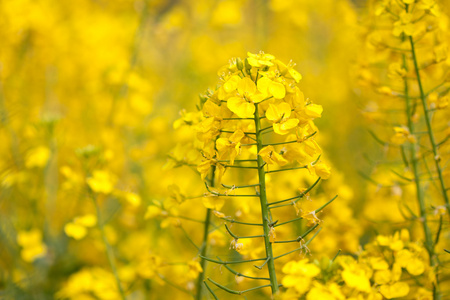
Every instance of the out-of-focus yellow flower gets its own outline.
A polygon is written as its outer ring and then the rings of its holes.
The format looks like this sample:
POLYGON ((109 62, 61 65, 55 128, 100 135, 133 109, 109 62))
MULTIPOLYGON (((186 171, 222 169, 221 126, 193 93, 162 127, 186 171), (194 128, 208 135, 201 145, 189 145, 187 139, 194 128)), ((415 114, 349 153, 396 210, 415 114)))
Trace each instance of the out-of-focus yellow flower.
POLYGON ((49 148, 44 146, 39 146, 28 151, 27 156, 26 154, 25 166, 28 168, 32 168, 36 167, 40 168, 45 167, 50 157, 51 153, 49 148))
POLYGON ((187 276, 189 281, 198 277, 198 274, 203 272, 203 270, 199 262, 197 261, 188 261, 188 271, 187 276))
POLYGON ((391 138, 391 142, 397 145, 401 145, 408 141, 412 143, 415 143, 416 139, 415 139, 414 135, 411 135, 408 128, 404 127, 394 127, 395 134, 391 138))
POLYGON ((418 257, 413 254, 412 252, 407 249, 402 249, 395 254, 395 260, 401 267, 406 268, 406 269, 411 275, 416 276, 420 275, 421 274, 425 271, 425 265, 423 261, 418 257))
POLYGON ((313 170, 315 174, 325 180, 330 178, 331 173, 331 169, 328 165, 323 162, 319 162, 308 168, 310 171, 313 170))
POLYGON ((98 193, 109 194, 113 191, 115 183, 116 180, 110 172, 101 170, 95 170, 93 171, 93 175, 94 176, 90 177, 86 180, 89 186, 94 192, 98 193))
POLYGON ((35 228, 28 231, 19 231, 17 237, 17 243, 22 247, 21 254, 22 259, 27 262, 32 262, 39 258, 44 257, 47 252, 47 247, 42 241, 42 233, 39 229, 35 228))
POLYGON ((404 248, 404 242, 400 239, 400 235, 399 232, 397 232, 393 235, 395 236, 387 236, 381 235, 377 236, 377 241, 380 246, 386 246, 395 251, 398 251, 404 248))
POLYGON ((142 201, 140 196, 137 194, 131 192, 127 192, 126 194, 125 192, 125 199, 130 205, 134 207, 138 207, 140 206, 142 201))
POLYGON ((91 214, 86 215, 74 218, 73 222, 68 223, 64 226, 64 230, 67 236, 71 237, 77 240, 79 240, 83 238, 87 235, 88 229, 89 228, 94 226, 97 224, 97 220, 96 216, 91 214))
POLYGON ((447 96, 440 97, 438 93, 434 92, 429 94, 427 99, 430 104, 430 108, 433 109, 443 109, 447 107, 449 102, 449 97, 447 96))
POLYGON ((394 23, 393 35, 395 36, 399 36, 403 33, 408 36, 412 36, 414 34, 415 28, 413 21, 412 23, 413 16, 412 14, 405 11, 400 12, 400 20, 394 23))
POLYGON ((320 274, 320 268, 313 264, 308 263, 308 259, 304 259, 299 261, 290 261, 282 268, 282 272, 287 275, 285 275, 282 280, 283 286, 287 288, 295 288, 300 295, 305 294, 309 289, 313 278, 319 274, 320 274))
POLYGON ((347 299, 341 291, 339 285, 333 282, 329 284, 325 285, 323 285, 318 282, 314 282, 312 287, 309 291, 307 295, 306 300, 342 300, 347 299))
POLYGON ((244 244, 237 239, 233 239, 230 244, 230 248, 236 250, 238 252, 242 251, 244 247, 244 244))
POLYGON ((315 210, 314 210, 307 212, 303 212, 301 216, 302 216, 302 218, 308 221, 308 226, 311 226, 320 223, 321 221, 317 216, 315 210))
POLYGON ((388 299, 398 298, 407 296, 409 293, 410 288, 408 284, 404 282, 396 282, 392 284, 387 284, 380 286, 380 292, 382 295, 388 299))
POLYGON ((402 81, 403 79, 407 74, 407 72, 405 68, 399 63, 395 62, 396 63, 391 63, 388 68, 388 74, 389 78, 394 79, 392 80, 402 81))
POLYGON ((348 286, 354 288, 359 291, 366 292, 370 292, 371 290, 370 280, 371 274, 368 273, 368 270, 357 264, 355 260, 349 257, 345 259, 340 260, 341 264, 344 269, 342 272, 342 277, 348 286))
POLYGON ((225 1, 218 2, 213 12, 211 17, 211 21, 212 25, 219 26, 225 26, 223 25, 232 26, 236 25, 241 22, 242 16, 241 10, 242 8, 240 1, 232 0, 227 0, 225 1))
POLYGON ((225 200, 223 197, 213 196, 209 196, 207 197, 203 197, 202 200, 203 205, 207 208, 220 211, 220 210, 223 206, 225 202, 225 200))
POLYGON ((120 297, 115 278, 113 274, 99 267, 93 268, 85 268, 70 276, 68 281, 64 285, 56 294, 56 298, 83 299, 94 299, 92 295, 96 298, 102 300, 119 299, 120 297))

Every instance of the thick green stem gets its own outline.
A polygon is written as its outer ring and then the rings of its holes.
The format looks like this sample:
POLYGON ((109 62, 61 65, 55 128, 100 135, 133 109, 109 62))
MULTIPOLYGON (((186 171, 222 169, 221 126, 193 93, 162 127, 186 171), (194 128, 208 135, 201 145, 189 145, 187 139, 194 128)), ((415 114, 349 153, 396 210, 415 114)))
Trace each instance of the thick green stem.
MULTIPOLYGON (((200 265, 203 271, 199 275, 197 281, 197 290, 196 299, 199 300, 202 298, 202 295, 204 284, 203 284, 205 276, 206 261, 203 257, 207 256, 207 242, 209 230, 211 219, 212 210, 208 208, 206 211, 202 244, 200 248, 200 265)), ((213 164, 212 168, 211 175, 209 186, 214 187, 215 182, 214 177, 215 179, 215 170, 216 168, 213 164)))
POLYGON ((433 158, 435 162, 436 168, 438 175, 441 188, 442 195, 446 204, 449 215, 450 217, 450 208, 448 195, 443 176, 441 167, 439 163, 440 161, 440 157, 438 153, 437 146, 431 124, 431 122, 427 105, 426 96, 423 90, 423 88, 416 55, 414 42, 412 36, 410 36, 409 39, 411 47, 413 61, 418 84, 420 93, 420 97, 423 108, 428 134, 434 157, 433 158))
MULTIPOLYGON (((411 143, 409 147, 410 157, 410 164, 412 168, 414 175, 414 181, 416 189, 417 197, 418 205, 419 203, 420 217, 422 222, 425 238, 425 242, 427 251, 429 255, 430 260, 430 264, 433 268, 435 266, 434 253, 434 247, 433 238, 427 220, 426 209, 423 190, 421 188, 419 171, 417 163, 418 161, 416 151, 416 143, 411 143)), ((407 78, 404 81, 404 88, 406 107, 406 111, 408 126, 410 133, 414 135, 414 124, 412 118, 412 111, 411 100, 409 96, 409 88, 407 78)), ((407 68, 406 57, 407 56, 403 55, 403 63, 406 70, 407 68)))
MULTIPOLYGON (((270 240, 270 232, 271 228, 269 225, 272 221, 270 215, 266 193, 265 176, 264 166, 265 164, 261 156, 258 155, 257 159, 258 165, 258 173, 260 189, 260 194, 259 194, 261 209, 262 219, 264 234, 264 240, 266 252, 266 256, 268 259, 267 265, 269 273, 270 283, 273 295, 279 291, 279 286, 277 282, 276 273, 274 262, 274 257, 272 248, 272 244, 270 240)), ((257 144, 257 152, 259 153, 263 147, 262 138, 261 124, 260 122, 258 104, 255 104, 255 118, 254 116, 256 134, 257 144)))

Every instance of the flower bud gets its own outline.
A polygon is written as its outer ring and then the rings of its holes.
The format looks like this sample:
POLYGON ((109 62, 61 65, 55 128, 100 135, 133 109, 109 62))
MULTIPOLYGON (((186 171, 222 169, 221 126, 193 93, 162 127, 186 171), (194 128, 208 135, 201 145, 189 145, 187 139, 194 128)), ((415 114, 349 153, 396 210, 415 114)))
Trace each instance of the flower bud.
POLYGON ((239 58, 237 58, 236 61, 236 65, 238 70, 242 71, 244 67, 244 65, 241 59, 239 58))

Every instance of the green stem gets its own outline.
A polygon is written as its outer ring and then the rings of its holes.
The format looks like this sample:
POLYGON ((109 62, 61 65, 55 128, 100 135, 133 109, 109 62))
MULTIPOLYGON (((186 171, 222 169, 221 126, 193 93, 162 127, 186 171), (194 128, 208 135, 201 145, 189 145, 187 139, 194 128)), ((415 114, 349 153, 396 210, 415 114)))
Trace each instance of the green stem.
MULTIPOLYGON (((434 246, 430 228, 429 228, 427 220, 425 203, 423 191, 421 187, 418 167, 417 164, 416 143, 411 143, 409 148, 411 165, 413 170, 414 175, 414 179, 419 207, 420 215, 424 232, 426 248, 429 255, 430 263, 431 266, 434 267, 434 246)), ((412 118, 412 111, 411 100, 409 97, 409 91, 408 82, 405 78, 404 84, 406 107, 406 111, 408 126, 410 133, 414 135, 414 124, 412 118)), ((412 38, 410 38, 413 56, 414 63, 417 71, 417 63, 415 55, 414 47, 412 42, 412 38)), ((406 57, 407 56, 403 55, 403 63, 406 70, 407 68, 406 57)), ((418 73, 417 74, 420 91, 422 95, 422 89, 418 73)), ((427 117, 427 113, 425 109, 425 114, 427 117)))
POLYGON ((434 157, 433 158, 435 162, 436 168, 438 174, 442 192, 442 195, 445 201, 449 215, 450 217, 450 207, 449 200, 446 189, 443 176, 441 167, 439 163, 440 159, 437 148, 437 146, 431 124, 430 115, 429 117, 427 105, 426 96, 423 90, 417 59, 415 51, 415 47, 412 36, 410 36, 409 39, 411 47, 413 61, 418 84, 420 93, 420 97, 422 104, 429 137, 430 143, 432 147, 434 157))
MULTIPOLYGON (((268 207, 268 203, 266 193, 264 162, 261 156, 259 155, 257 156, 258 164, 258 175, 260 187, 260 194, 259 194, 261 209, 262 219, 264 234, 264 240, 266 253, 266 257, 269 259, 267 263, 268 271, 269 271, 270 285, 272 290, 272 294, 276 294, 279 290, 279 286, 277 281, 274 261, 274 257, 272 248, 272 244, 270 240, 270 229, 269 225, 272 221, 268 207)), ((255 104, 255 118, 254 116, 257 145, 257 152, 259 153, 263 147, 261 127, 261 122, 259 117, 259 113, 258 104, 255 104)))
POLYGON ((270 284, 268 285, 260 286, 256 287, 241 291, 238 291, 232 290, 220 284, 209 278, 207 279, 218 287, 232 294, 241 295, 247 292, 248 292, 259 289, 272 286, 270 284))
POLYGON ((104 225, 102 219, 99 205, 97 199, 93 194, 91 190, 89 188, 89 191, 90 195, 93 200, 95 206, 97 217, 97 224, 101 234, 103 242, 105 247, 108 260, 110 266, 116 281, 117 286, 122 300, 126 299, 124 291, 121 285, 116 266, 115 261, 114 255, 112 251, 112 249, 107 239, 106 234, 104 229, 104 225))
MULTIPOLYGON (((205 274, 206 261, 203 257, 207 256, 207 242, 209 230, 211 219, 212 210, 208 208, 206 212, 204 227, 203 239, 202 244, 200 248, 200 265, 203 271, 199 275, 197 281, 197 290, 196 299, 199 300, 201 299, 204 285, 203 282, 204 282, 205 274)), ((213 188, 215 183, 214 177, 215 179, 215 172, 216 166, 212 166, 210 181, 209 184, 213 188)))

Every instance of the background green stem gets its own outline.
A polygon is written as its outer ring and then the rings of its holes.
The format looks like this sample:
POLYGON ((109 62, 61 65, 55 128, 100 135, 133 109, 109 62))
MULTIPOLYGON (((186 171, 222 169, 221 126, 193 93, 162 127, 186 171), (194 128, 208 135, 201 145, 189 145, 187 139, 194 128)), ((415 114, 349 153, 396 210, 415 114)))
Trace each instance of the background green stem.
POLYGON ((115 262, 115 258, 110 245, 107 239, 102 218, 101 215, 100 208, 97 199, 93 194, 94 193, 90 192, 92 198, 96 209, 97 219, 97 224, 99 229, 101 233, 102 239, 105 247, 108 260, 110 266, 116 281, 117 286, 122 300, 126 299, 124 291, 121 285, 116 266, 115 262))
MULTIPOLYGON (((203 291, 205 274, 206 270, 205 271, 206 265, 206 260, 202 257, 206 257, 207 253, 207 242, 211 220, 211 213, 212 213, 211 209, 207 208, 206 213, 205 219, 203 239, 202 244, 200 248, 200 265, 203 271, 199 275, 197 281, 197 290, 196 299, 199 300, 201 299, 203 291)), ((209 186, 214 188, 215 179, 214 181, 215 175, 215 171, 216 167, 212 165, 211 177, 209 181, 209 186)))
MULTIPOLYGON (((417 195, 420 211, 420 215, 423 226, 426 246, 429 256, 431 267, 437 267, 438 263, 435 256, 435 246, 431 232, 427 220, 425 202, 423 192, 420 186, 415 145, 416 144, 411 144, 410 148, 411 160, 411 164, 413 168, 415 184, 416 184, 417 195)), ((426 124, 427 124, 428 135, 433 149, 434 157, 440 180, 443 194, 448 208, 448 201, 440 167, 437 159, 436 161, 437 152, 427 108, 419 71, 415 49, 412 37, 409 37, 412 53, 412 57, 417 78, 417 82, 419 87, 421 99, 423 106, 426 124)), ((407 110, 408 126, 412 135, 413 133, 414 127, 413 127, 411 107, 407 81, 405 78, 405 98, 407 106, 407 110)), ((439 293, 439 283, 437 275, 434 287, 433 299, 437 300, 441 299, 439 293)), ((403 56, 405 68, 407 68, 406 59, 404 55, 403 56)))
POLYGON ((437 146, 431 124, 429 113, 427 106, 426 96, 423 90, 418 64, 415 48, 414 42, 412 36, 410 36, 409 39, 412 53, 412 57, 420 93, 420 97, 424 112, 425 120, 427 128, 428 134, 434 157, 432 158, 435 162, 436 168, 438 175, 441 188, 442 195, 447 207, 447 211, 450 217, 450 208, 448 195, 443 176, 441 167, 439 163, 440 161, 440 157, 438 153, 437 146))

